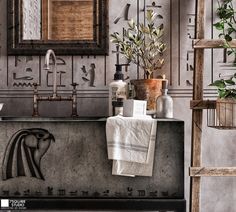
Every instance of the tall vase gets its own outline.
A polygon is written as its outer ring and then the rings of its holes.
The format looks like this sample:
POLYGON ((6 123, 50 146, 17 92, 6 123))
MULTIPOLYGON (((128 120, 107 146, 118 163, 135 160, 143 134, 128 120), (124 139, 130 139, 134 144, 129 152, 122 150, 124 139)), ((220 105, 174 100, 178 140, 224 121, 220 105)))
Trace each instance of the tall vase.
POLYGON ((139 80, 131 80, 131 82, 134 86, 135 94, 135 99, 140 100, 147 100, 147 110, 151 110, 155 111, 156 109, 156 101, 157 97, 161 95, 162 81, 162 79, 141 79, 139 80))

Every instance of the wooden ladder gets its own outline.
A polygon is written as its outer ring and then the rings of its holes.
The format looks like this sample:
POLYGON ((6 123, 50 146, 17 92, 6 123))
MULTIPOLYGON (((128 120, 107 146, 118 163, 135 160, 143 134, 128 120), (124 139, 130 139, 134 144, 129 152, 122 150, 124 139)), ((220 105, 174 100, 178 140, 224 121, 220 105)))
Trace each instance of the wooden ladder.
MULTIPOLYGON (((193 40, 194 56, 194 72, 193 95, 193 99, 190 104, 192 111, 192 139, 191 137, 192 145, 191 166, 189 170, 190 180, 190 212, 200 212, 200 193, 201 177, 226 176, 236 176, 236 167, 201 167, 201 143, 202 131, 203 109, 215 109, 215 101, 203 100, 203 80, 204 58, 204 49, 209 48, 222 48, 225 40, 220 40, 204 39, 205 17, 205 0, 196 0, 196 26, 195 39, 193 40)), ((236 48, 236 40, 234 40, 230 43, 233 48, 236 48)))

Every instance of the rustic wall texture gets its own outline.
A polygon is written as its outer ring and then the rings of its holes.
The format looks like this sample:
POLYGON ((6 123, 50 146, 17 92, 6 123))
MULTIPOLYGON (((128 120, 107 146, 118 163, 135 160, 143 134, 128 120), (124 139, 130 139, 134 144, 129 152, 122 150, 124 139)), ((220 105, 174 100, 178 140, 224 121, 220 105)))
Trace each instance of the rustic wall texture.
MULTIPOLYGON (((175 117, 185 121, 186 142, 185 140, 186 193, 185 191, 187 201, 189 197, 189 184, 188 169, 190 162, 191 112, 189 108, 189 103, 192 93, 193 51, 191 47, 191 43, 194 36, 195 10, 195 1, 183 0, 161 0, 157 1, 145 0, 110 0, 109 5, 109 16, 110 32, 118 31, 122 33, 122 29, 126 24, 123 13, 126 7, 129 6, 128 18, 136 18, 139 22, 143 20, 146 9, 153 9, 158 12, 164 17, 163 21, 165 25, 165 38, 168 45, 168 49, 166 53, 166 63, 162 70, 156 75, 165 73, 170 82, 170 94, 174 97, 175 117)), ((36 82, 40 84, 39 90, 43 93, 49 93, 52 89, 52 74, 42 69, 43 65, 44 57, 38 56, 29 57, 21 56, 7 56, 6 44, 7 40, 7 31, 6 8, 7 0, 0 0, 0 80, 0 101, 6 103, 5 108, 1 111, 1 115, 32 115, 32 83, 36 82)), ((115 60, 115 54, 111 52, 116 49, 110 44, 110 53, 108 57, 100 56, 63 56, 58 57, 58 82, 60 93, 70 94, 71 90, 70 84, 73 82, 79 83, 78 92, 78 112, 84 116, 106 116, 108 112, 108 91, 107 86, 113 77, 115 60), (84 80, 83 76, 90 80, 91 75, 84 76, 84 70, 88 73, 92 73, 91 69, 95 69, 95 79, 94 84, 84 80)), ((235 151, 234 131, 218 131, 213 129, 207 128, 204 121, 203 146, 203 165, 210 166, 235 166, 236 162, 235 151)), ((202 189, 202 212, 206 212, 210 211, 219 212, 225 211, 230 212, 236 212, 236 179, 230 178, 203 178, 202 189)), ((218 77, 220 73, 225 73, 229 74, 234 73, 236 68, 232 64, 232 58, 227 58, 223 61, 224 50, 206 50, 206 60, 204 77, 205 93, 205 98, 214 98, 215 91, 206 86, 218 77)), ((66 103, 49 104, 43 103, 39 106, 41 115, 60 116, 66 116, 70 114, 70 105, 66 103)), ((216 1, 212 0, 206 0, 207 12, 207 19, 206 38, 213 38, 218 36, 212 25, 216 20, 215 15, 216 1)), ((126 78, 136 78, 137 75, 142 76, 142 72, 132 65, 125 72, 126 78)))

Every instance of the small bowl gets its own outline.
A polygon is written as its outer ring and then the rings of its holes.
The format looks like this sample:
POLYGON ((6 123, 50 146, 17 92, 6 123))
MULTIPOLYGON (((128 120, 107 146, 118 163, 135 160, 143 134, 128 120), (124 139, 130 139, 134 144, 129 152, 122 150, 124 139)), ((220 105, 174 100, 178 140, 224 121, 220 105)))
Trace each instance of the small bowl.
POLYGON ((2 110, 4 103, 0 103, 0 112, 2 110))

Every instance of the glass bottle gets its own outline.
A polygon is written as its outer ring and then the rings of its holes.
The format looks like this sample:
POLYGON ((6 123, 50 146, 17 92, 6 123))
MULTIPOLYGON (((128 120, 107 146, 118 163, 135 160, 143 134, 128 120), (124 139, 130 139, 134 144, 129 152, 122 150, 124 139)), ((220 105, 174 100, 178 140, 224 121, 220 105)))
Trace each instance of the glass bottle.
POLYGON ((117 101, 113 101, 112 103, 113 109, 113 114, 111 115, 115 116, 119 115, 123 115, 123 100, 125 99, 121 98, 118 98, 117 101))
POLYGON ((172 97, 167 94, 168 91, 167 86, 168 82, 167 80, 163 80, 162 83, 162 90, 161 88, 162 95, 157 98, 156 103, 156 117, 159 118, 173 118, 173 101, 172 97))

